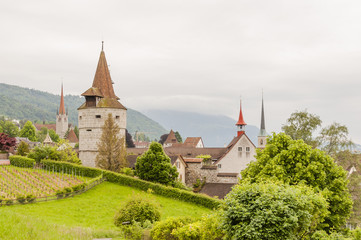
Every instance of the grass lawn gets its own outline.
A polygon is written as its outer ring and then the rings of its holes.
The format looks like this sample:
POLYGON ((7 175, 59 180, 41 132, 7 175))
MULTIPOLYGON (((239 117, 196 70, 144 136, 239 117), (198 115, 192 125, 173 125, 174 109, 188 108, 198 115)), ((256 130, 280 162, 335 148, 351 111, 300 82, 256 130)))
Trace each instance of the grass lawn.
MULTIPOLYGON (((116 212, 124 201, 129 198, 132 194, 140 193, 141 191, 131 188, 107 182, 104 182, 85 193, 71 198, 41 203, 7 206, 0 207, 0 239, 7 237, 2 235, 1 231, 5 229, 12 228, 16 231, 14 222, 21 224, 22 217, 28 221, 39 221, 45 224, 49 224, 55 228, 62 228, 71 229, 75 228, 86 229, 97 232, 113 232, 118 230, 113 223, 113 218, 116 212), (3 217, 14 217, 13 221, 6 221, 3 217), (7 227, 7 222, 10 224, 7 227)), ((155 195, 152 195, 161 206, 162 219, 172 216, 183 216, 200 217, 205 214, 210 213, 212 210, 192 204, 155 195)), ((85 238, 77 238, 80 239, 87 239, 88 234, 84 234, 85 238)))

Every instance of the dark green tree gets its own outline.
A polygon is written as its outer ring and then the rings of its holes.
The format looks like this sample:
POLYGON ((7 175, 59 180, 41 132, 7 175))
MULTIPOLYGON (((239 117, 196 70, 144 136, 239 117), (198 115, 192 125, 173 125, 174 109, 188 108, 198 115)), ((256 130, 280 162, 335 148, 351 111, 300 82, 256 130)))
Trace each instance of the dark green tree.
POLYGON ((160 143, 152 142, 148 150, 142 155, 137 158, 135 169, 136 169, 136 175, 140 178, 144 180, 156 182, 167 185, 173 185, 176 181, 178 174, 176 167, 172 166, 170 158, 165 154, 161 144, 160 143))
POLYGON ((128 165, 126 157, 125 139, 119 137, 120 128, 115 122, 113 117, 111 113, 110 113, 104 123, 102 130, 102 134, 100 140, 98 144, 98 153, 96 159, 96 165, 101 168, 112 171, 119 172, 123 167, 127 167, 128 165))
POLYGON ((17 155, 26 156, 29 152, 29 146, 26 142, 22 141, 21 141, 18 146, 17 149, 17 155))
POLYGON ((75 133, 78 139, 79 139, 79 130, 77 126, 75 125, 74 129, 74 133, 75 133))
POLYGON ((239 239, 250 240, 257 239, 261 240, 278 239, 304 239, 314 231, 328 213, 327 208, 327 203, 322 194, 316 194, 313 189, 304 185, 300 186, 290 186, 286 184, 274 183, 271 182, 250 184, 249 182, 243 182, 242 184, 236 185, 226 197, 223 209, 223 228, 227 234, 227 239, 239 239))
POLYGON ((179 132, 177 131, 176 130, 175 135, 176 138, 179 143, 183 143, 182 137, 181 136, 179 132))
POLYGON ((36 134, 36 130, 34 126, 31 121, 27 121, 24 126, 21 130, 19 136, 21 137, 25 137, 29 139, 29 140, 34 142, 37 141, 36 134))
POLYGON ((348 181, 346 172, 342 167, 337 165, 332 158, 319 149, 313 149, 301 140, 294 140, 289 136, 283 133, 279 134, 274 134, 268 140, 265 149, 261 151, 257 150, 256 161, 250 163, 245 170, 241 172, 242 178, 241 183, 248 181, 254 183, 269 180, 280 181, 292 185, 305 184, 313 188, 314 190, 323 194, 327 200, 329 207, 330 215, 325 218, 324 230, 338 229, 344 226, 348 217, 350 216, 352 207, 352 200, 347 185, 348 181))
POLYGON ((162 135, 161 136, 159 142, 159 143, 163 145, 167 138, 169 134, 164 134, 162 135))
POLYGON ((287 123, 286 124, 282 126, 282 130, 294 140, 303 139, 304 142, 314 147, 318 147, 318 140, 314 139, 312 135, 315 130, 319 127, 321 126, 322 121, 321 121, 319 116, 312 114, 308 113, 306 109, 303 111, 295 112, 291 114, 290 118, 287 119, 287 123))

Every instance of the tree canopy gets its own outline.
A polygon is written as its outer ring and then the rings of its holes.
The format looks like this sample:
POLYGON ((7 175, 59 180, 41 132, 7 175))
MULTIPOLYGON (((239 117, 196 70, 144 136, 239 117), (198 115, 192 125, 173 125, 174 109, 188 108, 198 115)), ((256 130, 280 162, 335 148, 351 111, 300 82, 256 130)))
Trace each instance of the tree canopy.
POLYGON ((107 119, 106 119, 102 128, 102 134, 100 140, 98 144, 98 153, 96 159, 96 165, 101 168, 112 171, 119 172, 123 167, 127 167, 126 153, 125 144, 125 139, 119 137, 120 129, 116 122, 115 124, 114 118, 110 112, 107 119))
POLYGON ((325 229, 337 229, 344 225, 351 212, 352 204, 349 191, 347 187, 347 173, 342 167, 337 165, 332 158, 319 149, 313 149, 302 140, 294 140, 289 136, 283 133, 279 133, 269 137, 268 142, 264 150, 257 150, 256 161, 249 164, 248 168, 241 172, 242 178, 241 183, 246 181, 255 182, 260 182, 266 180, 271 180, 280 181, 292 185, 305 184, 314 188, 316 192, 321 192, 326 198, 329 205, 330 214, 325 219, 325 229))
POLYGON ((4 133, 0 133, 0 151, 6 151, 6 152, 10 150, 10 148, 15 146, 16 142, 16 139, 12 137, 11 137, 4 133))
POLYGON ((318 138, 321 144, 321 149, 325 151, 328 154, 333 156, 338 152, 342 150, 344 150, 348 148, 353 144, 351 140, 348 139, 348 130, 346 126, 338 123, 334 123, 322 129, 319 137, 318 138))
POLYGON ((223 227, 226 232, 229 239, 239 239, 250 240, 257 239, 261 240, 278 239, 301 239, 306 236, 311 234, 328 213, 327 208, 328 205, 322 194, 313 192, 313 189, 304 185, 300 186, 290 186, 286 184, 272 183, 256 183, 252 184, 245 182, 246 183, 236 185, 227 196, 223 209, 223 227))
POLYGON ((20 132, 20 137, 25 137, 29 139, 29 140, 34 142, 37 141, 36 134, 36 130, 34 126, 31 121, 27 121, 23 127, 20 132))
POLYGON ((173 185, 176 181, 178 174, 176 167, 172 166, 170 158, 165 154, 161 144, 156 142, 152 142, 148 150, 142 155, 137 158, 135 169, 136 169, 136 175, 140 178, 144 180, 161 183, 168 185, 173 185))
POLYGON ((299 139, 303 139, 304 142, 314 147, 318 146, 317 141, 317 140, 313 138, 313 132, 319 127, 320 127, 322 122, 319 116, 312 114, 308 113, 307 110, 303 110, 305 111, 297 111, 291 114, 291 116, 287 119, 287 123, 286 124, 282 126, 282 130, 293 139, 295 140, 299 139))
POLYGON ((19 133, 19 129, 18 126, 13 123, 14 122, 3 120, 5 121, 0 121, 0 132, 2 132, 6 134, 11 137, 17 137, 19 133))

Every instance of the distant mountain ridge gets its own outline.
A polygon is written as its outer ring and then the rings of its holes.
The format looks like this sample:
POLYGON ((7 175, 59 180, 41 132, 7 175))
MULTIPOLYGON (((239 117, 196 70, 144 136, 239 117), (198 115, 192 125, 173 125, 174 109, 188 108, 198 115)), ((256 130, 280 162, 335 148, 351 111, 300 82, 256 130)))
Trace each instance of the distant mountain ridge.
MULTIPOLYGON (((60 104, 60 95, 56 95, 38 90, 0 83, 0 114, 15 119, 26 119, 34 121, 36 120, 43 121, 43 120, 55 122, 56 114, 60 104)), ((128 109, 127 114, 127 129, 133 135, 135 131, 144 132, 152 139, 159 139, 160 136, 168 131, 158 123, 139 112, 132 109, 128 109)), ((77 124, 78 115, 77 108, 85 101, 83 97, 72 95, 65 95, 64 98, 65 106, 69 114, 69 123, 77 124)))
MULTIPOLYGON (((228 145, 232 139, 236 136, 237 132, 235 124, 237 122, 233 119, 223 115, 210 115, 198 113, 167 110, 148 110, 143 112, 143 113, 158 122, 166 128, 179 131, 184 141, 186 137, 202 137, 203 140, 206 147, 222 147, 228 145)), ((246 134, 257 147, 257 138, 259 131, 258 127, 251 125, 246 125, 246 134)))

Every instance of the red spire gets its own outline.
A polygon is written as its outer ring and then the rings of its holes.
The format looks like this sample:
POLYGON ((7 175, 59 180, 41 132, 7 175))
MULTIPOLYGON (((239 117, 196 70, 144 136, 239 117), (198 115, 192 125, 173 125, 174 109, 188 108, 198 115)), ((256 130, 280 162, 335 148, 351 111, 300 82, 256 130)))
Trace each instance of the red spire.
POLYGON ((59 116, 60 114, 64 114, 66 113, 65 111, 64 102, 63 89, 63 85, 62 83, 61 92, 61 97, 60 101, 59 116))
POLYGON ((236 122, 237 127, 239 125, 247 125, 244 120, 243 118, 242 109, 241 100, 240 102, 240 108, 239 119, 237 123, 236 122))

